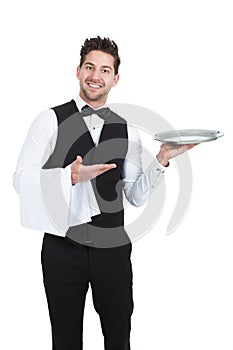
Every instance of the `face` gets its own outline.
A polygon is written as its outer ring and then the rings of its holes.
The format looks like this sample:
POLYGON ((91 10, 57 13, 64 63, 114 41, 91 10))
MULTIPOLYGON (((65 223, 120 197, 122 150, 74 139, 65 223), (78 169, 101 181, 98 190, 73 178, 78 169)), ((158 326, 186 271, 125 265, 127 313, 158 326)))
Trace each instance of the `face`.
POLYGON ((109 54, 105 53, 101 51, 93 50, 86 55, 85 60, 81 68, 78 65, 77 72, 77 77, 80 82, 80 97, 86 102, 92 106, 97 107, 102 105, 106 103, 107 98, 108 94, 112 87, 116 86, 119 79, 119 75, 114 73, 114 58, 109 54))

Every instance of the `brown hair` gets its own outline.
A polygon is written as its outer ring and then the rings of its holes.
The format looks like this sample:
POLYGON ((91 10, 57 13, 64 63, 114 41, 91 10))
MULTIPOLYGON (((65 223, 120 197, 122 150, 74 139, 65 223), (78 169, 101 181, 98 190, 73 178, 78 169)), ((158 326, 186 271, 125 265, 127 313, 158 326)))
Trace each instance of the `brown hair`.
POLYGON ((118 47, 114 41, 109 39, 110 38, 100 38, 100 36, 98 36, 95 38, 86 39, 82 47, 81 46, 80 57, 81 55, 80 62, 80 67, 82 66, 85 60, 86 55, 91 51, 93 50, 97 50, 110 54, 114 59, 114 68, 115 74, 118 74, 118 70, 120 63, 120 58, 118 52, 118 47))

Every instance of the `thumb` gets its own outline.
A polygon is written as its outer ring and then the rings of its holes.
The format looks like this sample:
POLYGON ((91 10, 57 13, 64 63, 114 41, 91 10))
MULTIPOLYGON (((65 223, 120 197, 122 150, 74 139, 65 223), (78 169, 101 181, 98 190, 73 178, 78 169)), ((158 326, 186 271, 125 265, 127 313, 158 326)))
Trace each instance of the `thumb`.
POLYGON ((81 164, 83 160, 81 156, 78 155, 76 158, 76 162, 80 164, 81 164))

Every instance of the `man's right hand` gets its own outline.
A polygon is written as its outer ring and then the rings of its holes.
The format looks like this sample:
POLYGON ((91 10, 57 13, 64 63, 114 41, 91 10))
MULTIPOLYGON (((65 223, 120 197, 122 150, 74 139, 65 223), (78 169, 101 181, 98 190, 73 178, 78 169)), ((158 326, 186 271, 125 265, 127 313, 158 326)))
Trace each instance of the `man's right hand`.
POLYGON ((72 185, 74 185, 79 182, 89 180, 94 178, 98 176, 111 169, 116 168, 116 164, 115 163, 109 164, 101 164, 87 165, 87 166, 82 164, 82 158, 81 156, 77 156, 76 160, 71 164, 71 177, 72 185))

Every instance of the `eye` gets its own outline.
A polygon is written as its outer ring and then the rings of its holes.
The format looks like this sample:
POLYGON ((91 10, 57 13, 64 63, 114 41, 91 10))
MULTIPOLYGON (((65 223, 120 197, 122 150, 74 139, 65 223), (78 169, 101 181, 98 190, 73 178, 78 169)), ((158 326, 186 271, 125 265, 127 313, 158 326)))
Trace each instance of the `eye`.
POLYGON ((110 70, 105 68, 105 69, 102 70, 103 73, 108 74, 110 73, 110 70))
POLYGON ((89 70, 93 70, 93 66, 89 65, 86 65, 86 69, 89 70))

